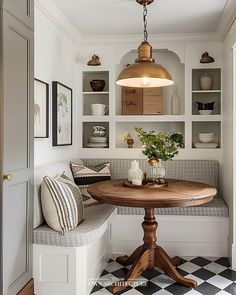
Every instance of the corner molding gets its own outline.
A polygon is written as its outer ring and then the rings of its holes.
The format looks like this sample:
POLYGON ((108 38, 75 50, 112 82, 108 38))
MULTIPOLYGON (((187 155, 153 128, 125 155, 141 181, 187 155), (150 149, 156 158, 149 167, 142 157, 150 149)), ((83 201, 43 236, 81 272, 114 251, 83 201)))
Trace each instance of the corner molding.
POLYGON ((56 25, 59 30, 76 45, 80 42, 82 37, 80 33, 71 23, 65 16, 59 8, 50 0, 35 0, 35 7, 36 7, 55 25, 56 25))
POLYGON ((221 40, 224 40, 230 31, 230 30, 235 22, 236 22, 236 1, 234 0, 228 0, 226 4, 222 13, 218 28, 217 27, 217 32, 221 40))
MULTIPOLYGON (((149 36, 149 40, 151 44, 155 43, 156 42, 174 42, 197 41, 219 41, 220 39, 217 33, 213 32, 211 33, 206 33, 184 34, 150 34, 149 36)), ((139 44, 143 39, 143 35, 139 34, 141 35, 113 35, 105 36, 107 35, 86 36, 82 36, 81 39, 81 43, 84 44, 121 44, 121 43, 130 45, 134 43, 135 44, 139 44)))
MULTIPOLYGON (((112 35, 106 36, 108 35, 85 36, 81 34, 65 16, 61 10, 57 6, 53 1, 49 0, 35 0, 35 7, 36 7, 66 36, 76 45, 91 44, 116 44, 121 43, 125 44, 136 43, 138 44, 143 39, 143 35, 112 35)), ((173 42, 196 41, 220 41, 219 34, 215 32, 211 32, 207 33, 181 34, 153 34, 149 36, 150 42, 173 42)))

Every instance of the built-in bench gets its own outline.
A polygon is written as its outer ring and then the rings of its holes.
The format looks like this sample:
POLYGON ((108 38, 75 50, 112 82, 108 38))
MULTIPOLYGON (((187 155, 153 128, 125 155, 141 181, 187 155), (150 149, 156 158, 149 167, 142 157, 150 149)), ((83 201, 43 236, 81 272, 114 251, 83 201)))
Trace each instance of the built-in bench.
MULTIPOLYGON (((218 193, 210 203, 199 206, 180 208, 164 208, 156 209, 155 212, 159 225, 158 232, 158 241, 169 253, 173 255, 194 256, 198 255, 205 256, 227 256, 228 232, 228 207, 225 203, 221 194, 219 174, 219 165, 218 161, 210 160, 176 160, 164 163, 166 170, 167 178, 180 179, 205 183, 217 188, 218 193)), ((144 210, 141 208, 118 207, 118 213, 112 223, 112 245, 113 253, 131 253, 142 241, 142 228, 139 226, 143 218, 144 210)), ((130 160, 124 159, 83 159, 85 165, 94 165, 110 161, 112 178, 115 179, 127 178, 127 172, 130 167, 130 160)), ((141 169, 150 175, 150 168, 146 160, 139 160, 141 169)))
POLYGON ((34 200, 34 227, 33 236, 34 240, 33 251, 33 272, 35 284, 35 294, 40 295, 63 295, 67 294, 74 295, 88 295, 93 287, 93 282, 98 279, 108 260, 111 256, 112 251, 111 244, 110 225, 117 211, 116 207, 104 204, 85 208, 84 221, 73 231, 64 235, 57 233, 45 224, 41 207, 40 194, 40 187, 44 176, 47 175, 53 178, 65 173, 69 178, 74 179, 69 166, 69 162, 59 162, 35 169, 34 200))
MULTIPOLYGON (((130 253, 142 242, 142 229, 139 225, 143 219, 143 208, 136 208, 118 207, 118 213, 115 207, 108 205, 102 205, 86 208, 84 222, 78 226, 76 230, 63 236, 57 233, 44 224, 40 201, 40 185, 44 175, 54 177, 64 172, 67 176, 72 178, 68 162, 50 164, 35 170, 34 250, 34 272, 36 295, 60 295, 64 294, 81 295, 87 295, 92 287, 91 281, 97 278, 111 253, 130 253)), ((209 256, 227 256, 228 220, 228 208, 221 195, 219 184, 219 166, 217 161, 197 160, 177 160, 165 163, 167 177, 207 183, 217 188, 218 193, 211 203, 200 206, 181 208, 174 208, 156 209, 157 220, 160 225, 158 232, 159 243, 165 247, 168 252, 174 255, 194 256, 198 255, 209 256)), ((84 164, 90 166, 110 161, 112 178, 127 178, 127 172, 130 167, 130 160, 124 159, 84 159, 84 164)), ((150 168, 145 160, 140 160, 141 169, 150 173, 150 168)))

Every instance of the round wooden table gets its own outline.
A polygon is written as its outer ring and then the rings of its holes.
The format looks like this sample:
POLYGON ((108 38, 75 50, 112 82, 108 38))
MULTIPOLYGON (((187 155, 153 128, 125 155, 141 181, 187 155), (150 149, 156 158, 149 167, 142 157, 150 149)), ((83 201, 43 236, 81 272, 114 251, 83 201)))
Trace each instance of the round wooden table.
POLYGON ((170 258, 168 254, 156 243, 157 239, 156 235, 157 223, 155 220, 154 212, 154 208, 183 207, 201 205, 210 202, 217 193, 216 189, 206 184, 180 180, 173 180, 169 179, 167 187, 158 189, 136 188, 124 187, 124 180, 113 180, 100 182, 90 185, 88 191, 93 198, 101 202, 119 206, 132 207, 140 207, 145 209, 145 216, 142 225, 144 233, 144 244, 139 247, 129 256, 118 257, 116 261, 124 266, 133 264, 123 281, 109 287, 109 290, 114 293, 126 288, 129 284, 145 270, 157 267, 161 268, 164 272, 177 282, 190 287, 197 287, 196 281, 186 278, 179 274, 175 267, 182 263, 179 257, 170 258))

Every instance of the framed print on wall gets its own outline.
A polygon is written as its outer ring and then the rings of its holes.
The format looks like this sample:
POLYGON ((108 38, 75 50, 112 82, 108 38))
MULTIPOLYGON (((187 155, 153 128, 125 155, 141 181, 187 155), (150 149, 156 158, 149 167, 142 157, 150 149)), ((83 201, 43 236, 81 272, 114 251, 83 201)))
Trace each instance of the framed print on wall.
POLYGON ((72 89, 58 82, 54 81, 52 83, 52 142, 53 146, 61 146, 72 145, 72 89))
POLYGON ((49 84, 37 79, 35 79, 34 82, 34 137, 37 138, 48 138, 49 134, 49 123, 48 125, 49 119, 49 84))

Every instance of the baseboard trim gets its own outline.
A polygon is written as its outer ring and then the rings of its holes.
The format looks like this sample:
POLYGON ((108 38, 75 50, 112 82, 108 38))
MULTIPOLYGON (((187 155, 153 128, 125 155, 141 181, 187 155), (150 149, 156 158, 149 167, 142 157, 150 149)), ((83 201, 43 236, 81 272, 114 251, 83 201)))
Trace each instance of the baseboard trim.
POLYGON ((236 244, 234 244, 236 243, 232 244, 232 261, 231 265, 232 269, 236 271, 236 244))

